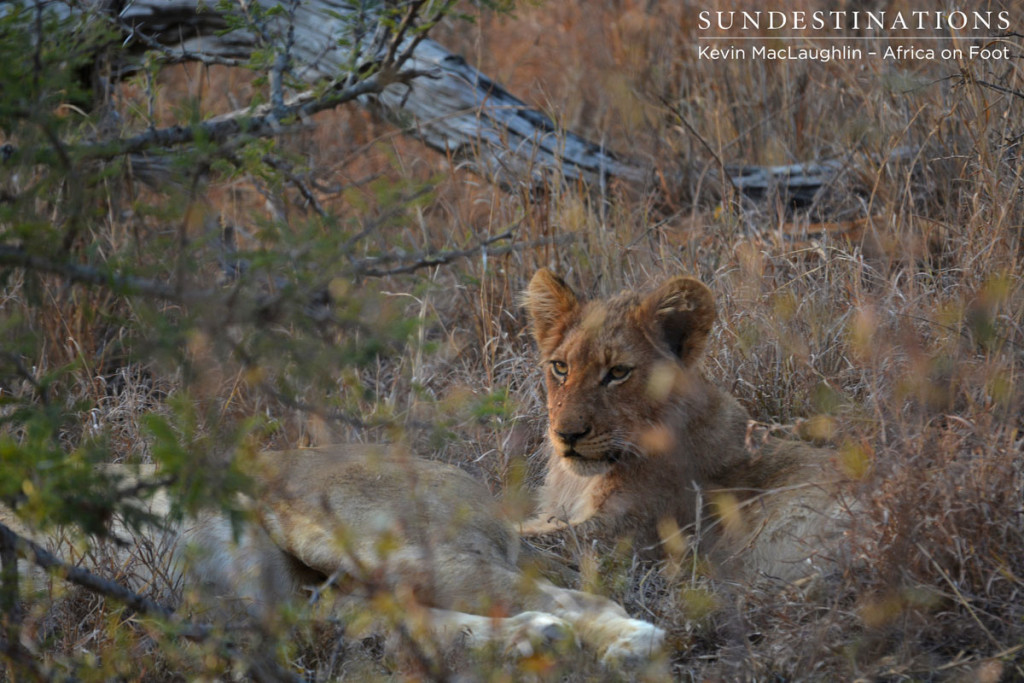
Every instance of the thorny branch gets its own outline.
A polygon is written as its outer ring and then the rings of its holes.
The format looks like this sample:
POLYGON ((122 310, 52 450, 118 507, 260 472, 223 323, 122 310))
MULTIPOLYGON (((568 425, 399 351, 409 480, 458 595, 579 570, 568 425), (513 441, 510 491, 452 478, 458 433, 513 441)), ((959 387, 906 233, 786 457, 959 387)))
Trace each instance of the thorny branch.
MULTIPOLYGON (((106 20, 124 35, 128 53, 134 43, 159 53, 166 62, 196 61, 206 64, 247 65, 257 50, 276 49, 278 59, 267 71, 273 82, 271 110, 280 109, 281 78, 286 72, 308 82, 328 83, 344 91, 376 77, 381 87, 366 89, 358 102, 432 148, 457 160, 504 189, 548 182, 551 178, 602 186, 611 178, 645 186, 656 179, 649 163, 615 154, 602 145, 560 128, 550 117, 520 100, 461 58, 426 37, 429 29, 451 8, 454 2, 346 3, 291 0, 285 20, 269 19, 254 9, 273 4, 262 0, 239 4, 247 25, 239 27, 203 2, 184 0, 168 3, 157 0, 138 0, 128 3, 98 3, 123 8, 117 17, 106 20), (401 6, 402 14, 392 14, 386 23, 380 11, 401 6), (413 82, 407 63, 419 74, 432 77, 413 82)), ((721 183, 734 186, 744 195, 759 198, 779 190, 798 203, 813 203, 816 191, 834 181, 843 168, 832 161, 771 167, 743 166, 721 170, 721 160, 715 159, 721 183)), ((50 3, 55 12, 70 14, 92 12, 94 3, 50 3)), ((686 171, 661 178, 666 183, 688 182, 693 172, 686 171)), ((97 158, 125 153, 119 143, 111 149, 93 148, 97 158)), ((269 125, 251 134, 274 135, 279 129, 269 125)), ((144 149, 161 144, 162 137, 151 141, 143 136, 144 149)), ((183 142, 192 142, 196 136, 186 133, 183 142)), ((172 134, 169 144, 180 144, 172 134)))

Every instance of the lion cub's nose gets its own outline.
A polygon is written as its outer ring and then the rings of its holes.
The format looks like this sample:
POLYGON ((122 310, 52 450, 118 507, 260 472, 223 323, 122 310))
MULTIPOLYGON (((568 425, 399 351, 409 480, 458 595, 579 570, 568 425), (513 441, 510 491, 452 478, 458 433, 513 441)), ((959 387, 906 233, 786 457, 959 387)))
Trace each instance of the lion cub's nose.
POLYGON ((582 431, 570 432, 556 430, 556 434, 561 441, 568 446, 574 446, 578 441, 586 436, 591 432, 591 428, 588 427, 582 431))

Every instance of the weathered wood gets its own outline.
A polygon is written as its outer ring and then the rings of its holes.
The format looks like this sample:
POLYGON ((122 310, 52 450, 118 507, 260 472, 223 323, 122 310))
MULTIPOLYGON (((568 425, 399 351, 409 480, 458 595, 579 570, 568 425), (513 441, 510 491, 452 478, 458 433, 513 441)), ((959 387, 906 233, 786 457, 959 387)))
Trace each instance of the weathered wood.
MULTIPOLYGON (((559 128, 548 116, 524 103, 464 60, 432 40, 406 37, 397 49, 411 51, 401 70, 426 74, 390 84, 381 91, 360 96, 358 102, 433 149, 452 157, 457 163, 504 187, 540 183, 552 179, 601 187, 611 177, 638 184, 654 179, 648 165, 616 154, 579 135, 559 128)), ((287 45, 288 73, 309 84, 343 80, 380 57, 385 41, 372 11, 341 0, 253 1, 249 6, 283 6, 287 11, 263 19, 259 31, 236 30, 225 33, 226 19, 200 0, 135 0, 130 3, 94 0, 87 9, 115 24, 125 33, 127 47, 138 51, 160 46, 168 59, 236 63, 269 44, 287 45)), ((762 195, 777 188, 785 192, 787 188, 807 199, 833 177, 839 165, 829 162, 804 166, 727 168, 734 186, 750 196, 762 195)), ((54 11, 70 12, 67 4, 44 0, 54 11)))
MULTIPOLYGON (((395 82, 379 93, 360 96, 359 103, 433 149, 442 152, 482 176, 505 187, 555 178, 594 184, 613 176, 637 183, 648 176, 648 171, 632 161, 624 160, 580 136, 558 128, 550 118, 527 105, 473 67, 432 40, 406 37, 398 49, 413 48, 401 70, 426 74, 404 82, 395 82)), ((213 61, 245 59, 269 40, 290 40, 291 75, 310 84, 342 79, 378 58, 383 44, 372 15, 353 9, 355 4, 332 0, 305 0, 292 7, 287 1, 280 4, 292 11, 266 18, 261 35, 241 30, 223 33, 227 24, 207 3, 207 8, 197 12, 198 0, 135 0, 115 16, 112 2, 96 3, 92 7, 116 17, 130 47, 140 51, 160 43, 169 59, 213 61)), ((271 0, 255 3, 266 7, 279 4, 271 0)))
POLYGON ((766 166, 726 166, 725 170, 729 177, 733 186, 746 196, 755 199, 761 199, 776 191, 794 204, 805 205, 812 203, 818 191, 832 182, 843 168, 844 164, 841 160, 827 160, 801 164, 766 166))

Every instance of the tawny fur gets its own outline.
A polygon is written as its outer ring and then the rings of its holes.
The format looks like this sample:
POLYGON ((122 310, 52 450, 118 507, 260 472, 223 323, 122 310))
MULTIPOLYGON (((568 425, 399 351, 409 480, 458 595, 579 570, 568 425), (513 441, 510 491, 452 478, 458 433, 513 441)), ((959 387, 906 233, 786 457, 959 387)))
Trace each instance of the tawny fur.
POLYGON ((550 452, 536 515, 521 528, 526 537, 569 534, 611 542, 628 535, 643 553, 658 555, 659 529, 676 527, 712 540, 705 546, 722 570, 739 577, 797 578, 829 561, 841 532, 843 512, 838 474, 829 451, 771 438, 755 449, 748 447, 748 415, 735 399, 704 378, 700 360, 717 313, 709 288, 693 278, 673 277, 648 295, 626 292, 606 300, 583 301, 560 278, 542 269, 533 278, 524 297, 546 380, 550 452), (701 530, 693 527, 698 518, 707 522, 701 530))
MULTIPOLYGON (((407 616, 429 632, 434 644, 447 648, 459 643, 477 646, 493 642, 527 655, 537 642, 575 638, 607 662, 642 661, 660 650, 665 632, 647 622, 630 618, 620 605, 601 597, 559 587, 522 572, 518 564, 520 540, 512 524, 501 516, 487 488, 456 467, 409 456, 399 449, 349 444, 297 451, 260 453, 248 467, 257 489, 250 505, 253 521, 236 530, 222 513, 204 513, 166 531, 147 531, 175 548, 169 567, 159 573, 175 582, 183 576, 191 612, 217 620, 273 619, 281 605, 300 606, 308 601, 310 591, 329 580, 350 593, 343 605, 369 597, 374 587, 413 599, 407 616)), ((122 567, 152 538, 142 538, 120 547, 122 567)), ((0 505, 0 522, 28 534, 11 510, 0 505)), ((168 512, 163 500, 149 510, 158 515, 168 512)), ((150 585, 148 577, 140 577, 136 590, 150 585)), ((52 547, 57 534, 40 539, 52 547)))

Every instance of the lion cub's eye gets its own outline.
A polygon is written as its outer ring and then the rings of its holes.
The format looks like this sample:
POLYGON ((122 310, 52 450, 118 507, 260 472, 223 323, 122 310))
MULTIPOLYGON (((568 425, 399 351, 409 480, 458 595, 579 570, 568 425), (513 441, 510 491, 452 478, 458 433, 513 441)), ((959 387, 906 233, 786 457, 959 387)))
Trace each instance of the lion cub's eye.
POLYGON ((609 369, 605 377, 605 384, 621 381, 627 378, 632 373, 632 368, 624 365, 616 365, 609 369))
POLYGON ((569 369, 567 364, 562 361, 556 360, 551 362, 552 371, 557 377, 562 378, 566 377, 568 373, 569 369))

